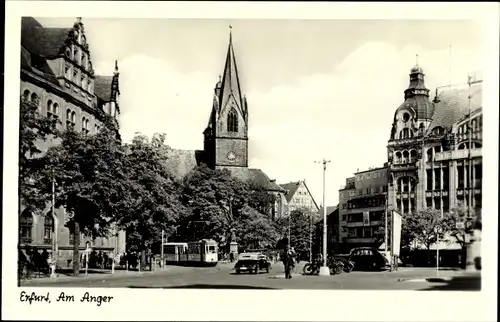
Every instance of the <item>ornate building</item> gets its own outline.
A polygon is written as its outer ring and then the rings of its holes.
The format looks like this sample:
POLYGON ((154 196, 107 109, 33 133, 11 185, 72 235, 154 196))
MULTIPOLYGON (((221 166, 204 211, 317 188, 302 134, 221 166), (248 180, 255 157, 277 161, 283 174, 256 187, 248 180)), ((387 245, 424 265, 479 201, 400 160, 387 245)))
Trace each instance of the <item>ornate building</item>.
POLYGON ((405 92, 405 100, 395 113, 391 134, 388 144, 389 178, 389 203, 391 208, 403 213, 409 213, 428 207, 434 208, 446 212, 461 204, 466 207, 469 203, 477 210, 481 210, 482 152, 482 80, 470 80, 469 84, 451 87, 437 88, 435 97, 431 103, 429 91, 425 86, 423 69, 417 65, 411 70, 409 87, 405 92))
MULTIPOLYGON (((60 120, 59 129, 72 128, 90 135, 98 132, 102 125, 103 118, 106 114, 118 119, 120 113, 119 102, 119 70, 116 62, 113 76, 101 76, 95 75, 83 24, 79 17, 72 27, 64 28, 49 28, 42 26, 35 18, 25 16, 22 20, 21 35, 21 81, 20 90, 23 98, 37 103, 40 114, 60 120)), ((51 250, 57 235, 57 240, 59 265, 65 267, 70 265, 74 240, 68 228, 64 226, 66 215, 63 207, 56 209, 55 214, 51 214, 49 202, 43 216, 33 214, 26 211, 21 211, 19 232, 21 249, 28 247, 51 250)), ((97 251, 114 251, 119 253, 125 251, 125 234, 119 231, 118 237, 100 238, 90 241, 93 248, 97 251)), ((43 154, 49 147, 59 143, 54 138, 37 144, 43 154)), ((88 240, 81 237, 80 250, 84 249, 88 240)), ((21 199, 21 210, 24 209, 21 199)))
POLYGON ((204 137, 204 151, 177 150, 173 149, 168 162, 178 177, 183 177, 197 165, 203 163, 213 169, 228 169, 235 177, 251 184, 263 187, 270 193, 276 195, 275 204, 270 215, 274 217, 282 216, 285 211, 285 200, 284 196, 285 190, 277 184, 275 180, 271 180, 261 169, 248 168, 249 153, 248 146, 248 129, 249 125, 247 100, 241 89, 231 33, 230 32, 229 42, 223 75, 215 85, 211 112, 207 126, 203 133, 204 137))
POLYGON ((404 101, 396 110, 387 147, 388 162, 384 167, 356 173, 354 177, 346 179, 346 186, 339 191, 340 243, 347 249, 363 244, 377 246, 372 236, 374 232, 383 222, 385 206, 398 212, 408 214, 428 207, 441 210, 442 213, 451 211, 455 207, 470 205, 477 212, 481 212, 482 187, 482 80, 470 78, 467 84, 440 87, 436 88, 434 100, 430 98, 430 90, 425 87, 425 75, 422 68, 417 65, 411 69, 409 86, 404 92, 404 101))

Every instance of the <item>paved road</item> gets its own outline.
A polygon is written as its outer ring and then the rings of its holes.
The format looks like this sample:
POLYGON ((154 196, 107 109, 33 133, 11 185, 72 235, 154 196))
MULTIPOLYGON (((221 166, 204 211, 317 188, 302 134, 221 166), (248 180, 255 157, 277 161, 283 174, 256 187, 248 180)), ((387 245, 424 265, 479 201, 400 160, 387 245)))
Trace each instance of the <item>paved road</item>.
MULTIPOLYGON (((396 272, 354 272, 331 276, 304 276, 299 274, 303 268, 300 264, 297 268, 297 273, 291 280, 285 280, 283 266, 279 264, 275 264, 269 274, 265 273, 256 274, 241 274, 237 275, 231 272, 232 264, 220 263, 216 267, 208 268, 170 267, 165 271, 137 273, 124 273, 112 275, 81 277, 69 277, 53 280, 34 280, 22 283, 21 286, 76 287, 102 287, 125 288, 157 288, 161 289, 178 288, 259 289, 329 289, 338 290, 342 289, 349 290, 436 290, 440 289, 461 290, 476 289, 481 287, 476 278, 473 286, 469 281, 458 283, 442 282, 428 283, 425 278, 436 277, 436 273, 433 269, 403 268, 396 272)), ((454 271, 440 271, 439 276, 443 278, 459 275, 461 274, 454 271)))

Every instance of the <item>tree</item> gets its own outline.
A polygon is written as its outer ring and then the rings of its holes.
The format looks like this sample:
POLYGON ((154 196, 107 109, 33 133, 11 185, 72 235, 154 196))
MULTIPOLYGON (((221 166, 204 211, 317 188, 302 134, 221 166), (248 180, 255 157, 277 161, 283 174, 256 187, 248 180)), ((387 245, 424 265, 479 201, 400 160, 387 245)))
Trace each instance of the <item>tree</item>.
POLYGON ((237 234, 237 223, 242 215, 242 209, 247 205, 248 199, 248 188, 246 184, 231 176, 231 173, 227 170, 213 170, 204 165, 194 169, 185 177, 182 195, 184 205, 191 209, 189 215, 183 218, 179 228, 179 234, 188 238, 210 238, 214 239, 220 243, 225 243, 225 247, 229 249, 229 244, 234 241, 237 234))
POLYGON ((126 153, 125 159, 127 186, 129 188, 127 198, 121 205, 122 209, 122 216, 117 219, 117 224, 126 230, 128 251, 132 253, 136 252, 141 254, 141 264, 144 265, 146 252, 151 250, 154 244, 161 240, 161 232, 165 231, 169 236, 173 231, 178 218, 185 210, 180 201, 180 184, 176 181, 166 165, 169 147, 164 144, 165 134, 155 133, 151 139, 137 132, 131 144, 125 145, 126 153))
POLYGON ((38 111, 39 101, 29 101, 22 96, 20 102, 20 122, 19 145, 19 190, 20 194, 19 199, 30 212, 40 212, 40 210, 45 208, 47 200, 36 183, 40 175, 40 170, 44 168, 39 159, 43 151, 40 148, 40 143, 55 138, 59 134, 56 126, 61 122, 56 118, 51 118, 41 115, 38 111))
POLYGON ((235 225, 235 233, 240 246, 244 248, 252 248, 254 249, 275 244, 278 236, 275 228, 269 216, 258 211, 246 205, 242 210, 241 215, 235 225))
POLYGON ((280 218, 276 221, 277 233, 284 239, 288 240, 288 232, 290 236, 290 246, 294 248, 297 253, 308 253, 310 246, 310 239, 312 236, 313 230, 315 227, 311 224, 309 211, 303 209, 292 210, 289 216, 280 218))
POLYGON ((124 162, 124 150, 121 145, 115 123, 112 119, 106 118, 102 129, 96 135, 87 135, 71 130, 67 130, 61 134, 61 143, 50 148, 40 161, 43 166, 37 184, 44 192, 46 200, 50 200, 52 189, 52 181, 55 180, 56 192, 55 190, 56 207, 63 206, 68 214, 66 225, 74 236, 73 261, 74 274, 79 275, 79 254, 80 234, 93 238, 108 235, 112 225, 121 214, 122 204, 128 200, 129 192, 126 169, 124 162))
POLYGON ((248 188, 249 188, 249 198, 248 202, 249 206, 253 208, 262 214, 268 215, 272 215, 274 218, 274 206, 276 202, 276 196, 266 190, 263 186, 255 184, 250 184, 248 188))

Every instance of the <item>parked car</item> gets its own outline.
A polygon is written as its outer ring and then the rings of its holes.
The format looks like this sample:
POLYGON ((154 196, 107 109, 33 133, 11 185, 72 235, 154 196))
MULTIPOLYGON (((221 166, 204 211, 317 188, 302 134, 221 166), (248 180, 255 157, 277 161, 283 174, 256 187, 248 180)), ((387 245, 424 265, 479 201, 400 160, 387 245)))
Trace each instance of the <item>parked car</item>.
POLYGON ((386 270, 390 269, 390 264, 386 257, 375 248, 371 247, 359 247, 351 250, 349 257, 349 261, 354 262, 354 270, 386 270))
POLYGON ((239 255, 238 260, 234 268, 236 274, 240 274, 242 272, 247 272, 256 274, 263 270, 268 273, 271 268, 271 264, 266 255, 259 253, 243 253, 239 255))

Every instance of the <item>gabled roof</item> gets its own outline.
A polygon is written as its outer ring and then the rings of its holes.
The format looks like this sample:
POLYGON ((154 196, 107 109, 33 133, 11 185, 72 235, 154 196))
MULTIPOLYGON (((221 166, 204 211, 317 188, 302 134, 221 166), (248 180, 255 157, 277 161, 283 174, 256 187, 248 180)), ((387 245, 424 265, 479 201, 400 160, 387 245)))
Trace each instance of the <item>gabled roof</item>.
POLYGON ((287 202, 289 203, 300 186, 301 183, 303 183, 307 191, 312 199, 315 206, 319 209, 319 208, 307 185, 304 181, 299 181, 297 182, 292 182, 279 185, 284 189, 288 191, 288 192, 285 196, 287 202))
POLYGON ((95 78, 94 92, 97 97, 106 102, 107 102, 111 101, 112 91, 112 86, 113 76, 100 76, 96 75, 95 78))
POLYGON ((302 181, 297 181, 299 182, 292 182, 284 184, 280 184, 280 186, 284 189, 288 191, 288 192, 285 196, 287 202, 290 202, 295 193, 299 187, 301 182, 302 181))
MULTIPOLYGON (((436 94, 437 102, 435 102, 435 111, 430 125, 428 129, 431 131, 436 127, 440 126, 446 129, 450 129, 454 123, 458 121, 469 113, 469 90, 468 86, 466 87, 450 89, 449 88, 443 89, 436 94)), ((470 94, 471 92, 471 112, 482 107, 482 82, 483 81, 471 84, 470 94)))
POLYGON ((253 169, 242 167, 233 167, 235 168, 230 168, 231 174, 235 177, 245 182, 259 186, 263 187, 266 191, 284 192, 284 189, 278 185, 275 181, 270 179, 261 169, 253 169))
POLYGON ((45 28, 32 17, 22 17, 21 36, 21 45, 29 51, 42 57, 52 57, 58 55, 63 47, 64 47, 69 35, 73 28, 45 28))

